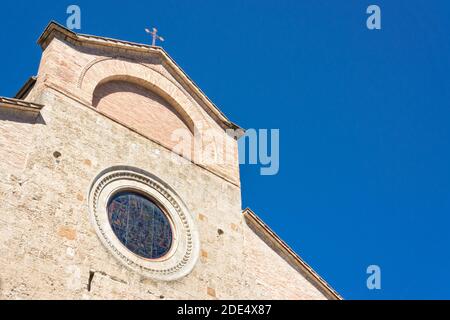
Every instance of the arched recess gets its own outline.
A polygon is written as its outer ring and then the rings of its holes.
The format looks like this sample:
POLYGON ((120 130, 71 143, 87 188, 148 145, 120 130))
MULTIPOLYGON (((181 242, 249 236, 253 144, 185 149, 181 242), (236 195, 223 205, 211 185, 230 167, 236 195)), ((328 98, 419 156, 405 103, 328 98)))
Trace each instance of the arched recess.
MULTIPOLYGON (((105 98, 104 94, 98 95, 99 91, 104 91, 100 90, 114 83, 131 84, 128 88, 122 86, 123 90, 131 91, 134 86, 136 94, 144 95, 153 100, 161 100, 161 104, 165 105, 167 108, 172 110, 186 126, 193 135, 195 131, 195 123, 188 113, 180 106, 176 104, 176 100, 171 97, 166 95, 160 90, 153 86, 151 86, 141 79, 129 76, 115 75, 102 80, 96 86, 93 93, 91 102, 93 107, 97 108, 102 98, 105 98)), ((110 94, 113 92, 107 92, 110 94)))
MULTIPOLYGON (((99 89, 112 82, 121 82, 134 84, 137 87, 144 88, 153 94, 165 101, 173 108, 174 112, 186 125, 192 136, 192 142, 201 136, 200 130, 210 127, 203 114, 198 110, 198 106, 173 82, 160 73, 145 65, 135 62, 113 58, 100 58, 87 65, 82 72, 78 82, 78 85, 81 91, 82 98, 88 102, 95 108, 99 102, 97 94, 99 89)), ((140 133, 159 142, 163 145, 171 149, 177 144, 172 141, 165 140, 148 134, 135 126, 129 125, 134 129, 140 133)), ((192 143, 191 147, 183 147, 182 156, 186 157, 193 160, 193 154, 194 146, 192 143), (186 149, 191 149, 190 154, 186 154, 186 149)), ((114 116, 105 114, 128 126, 129 124, 114 116)))
POLYGON ((110 81, 126 81, 137 84, 153 92, 168 102, 182 116, 184 121, 189 124, 189 128, 193 134, 199 128, 204 128, 209 127, 202 114, 193 102, 177 85, 160 73, 147 66, 140 63, 125 60, 117 58, 100 58, 93 61, 84 68, 79 78, 78 85, 82 91, 81 93, 85 101, 93 102, 95 89, 100 85, 110 81))
POLYGON ((119 57, 101 57, 95 59, 85 66, 81 72, 77 84, 78 90, 78 99, 94 106, 94 91, 100 86, 112 81, 124 81, 134 83, 149 90, 168 102, 172 106, 188 125, 190 132, 195 134, 192 140, 182 137, 176 147, 172 148, 164 143, 160 143, 173 152, 207 168, 215 173, 228 179, 234 183, 239 185, 239 171, 238 162, 233 158, 237 156, 237 145, 233 145, 233 151, 228 159, 228 151, 224 152, 224 140, 210 138, 212 132, 214 137, 224 137, 224 133, 220 125, 205 112, 201 108, 188 93, 181 89, 177 83, 151 67, 138 62, 119 57), (216 156, 220 159, 215 161, 216 156))

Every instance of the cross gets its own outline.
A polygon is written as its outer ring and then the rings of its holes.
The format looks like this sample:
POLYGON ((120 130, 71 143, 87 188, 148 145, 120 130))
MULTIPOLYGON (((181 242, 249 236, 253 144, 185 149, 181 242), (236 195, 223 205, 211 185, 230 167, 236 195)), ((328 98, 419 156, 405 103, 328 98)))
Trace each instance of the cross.
POLYGON ((148 34, 152 35, 152 46, 156 46, 156 40, 160 40, 160 41, 164 42, 164 38, 158 35, 157 34, 158 30, 155 28, 153 28, 151 32, 149 29, 145 29, 145 30, 148 34))

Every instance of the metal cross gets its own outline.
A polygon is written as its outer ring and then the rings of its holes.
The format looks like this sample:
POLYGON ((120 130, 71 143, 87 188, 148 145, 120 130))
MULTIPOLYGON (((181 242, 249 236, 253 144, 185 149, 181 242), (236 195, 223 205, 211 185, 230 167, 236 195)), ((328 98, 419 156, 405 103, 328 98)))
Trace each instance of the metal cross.
POLYGON ((152 35, 152 46, 156 46, 156 40, 158 40, 164 42, 164 38, 160 36, 156 33, 159 31, 155 28, 153 28, 151 32, 149 29, 145 29, 145 30, 148 34, 152 35))

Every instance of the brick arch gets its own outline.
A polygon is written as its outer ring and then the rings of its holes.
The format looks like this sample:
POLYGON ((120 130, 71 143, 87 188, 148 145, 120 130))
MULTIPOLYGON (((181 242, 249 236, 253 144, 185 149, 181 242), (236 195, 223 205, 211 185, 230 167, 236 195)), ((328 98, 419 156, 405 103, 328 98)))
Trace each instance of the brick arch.
POLYGON ((186 111, 181 106, 177 106, 175 99, 165 94, 157 88, 153 86, 149 86, 146 82, 141 79, 133 77, 120 75, 115 75, 102 80, 97 85, 94 90, 91 103, 94 108, 97 108, 102 99, 106 98, 106 96, 102 94, 98 95, 101 90, 109 85, 118 84, 129 84, 128 89, 122 88, 128 92, 130 87, 134 87, 136 95, 145 96, 153 101, 158 101, 168 109, 186 125, 186 126, 193 135, 196 131, 196 127, 194 121, 186 111))
POLYGON ((102 82, 95 88, 92 105, 101 113, 115 120, 149 138, 160 143, 169 148, 172 149, 179 144, 176 136, 177 132, 184 132, 183 136, 192 140, 193 132, 194 128, 192 123, 186 115, 181 115, 172 105, 155 93, 129 79, 118 78, 102 82))
POLYGON ((78 81, 78 86, 82 92, 83 99, 93 104, 94 97, 94 93, 97 87, 111 81, 125 81, 134 83, 155 93, 172 105, 175 110, 182 116, 192 133, 196 132, 197 128, 208 127, 201 113, 197 107, 187 95, 170 80, 160 73, 141 63, 124 60, 117 58, 107 58, 103 57, 95 60, 88 64, 83 70, 78 81))

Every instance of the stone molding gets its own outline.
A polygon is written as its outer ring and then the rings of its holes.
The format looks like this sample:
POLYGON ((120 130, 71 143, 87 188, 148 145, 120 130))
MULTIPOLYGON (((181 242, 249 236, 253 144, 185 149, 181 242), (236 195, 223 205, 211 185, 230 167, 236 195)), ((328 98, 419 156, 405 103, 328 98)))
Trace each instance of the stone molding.
POLYGON ((19 99, 12 98, 0 97, 0 107, 16 109, 16 110, 20 110, 34 113, 39 114, 41 110, 44 106, 40 104, 35 103, 19 99))
POLYGON ((176 280, 189 274, 194 267, 199 255, 199 243, 198 232, 193 219, 187 208, 173 190, 166 184, 154 176, 139 169, 125 166, 108 168, 98 175, 92 184, 88 196, 90 217, 98 237, 113 256, 126 266, 144 276, 152 279, 168 281, 176 280), (110 198, 116 193, 125 190, 133 190, 145 194, 159 203, 171 222, 174 236, 172 247, 167 255, 159 259, 151 260, 140 257, 128 250, 116 237, 109 223, 107 212, 107 204, 110 198))
POLYGON ((289 263, 297 270, 301 270, 304 274, 311 282, 319 290, 329 299, 334 300, 343 300, 343 298, 322 278, 293 250, 249 208, 246 208, 243 212, 245 221, 251 230, 272 249, 279 255, 289 263))

